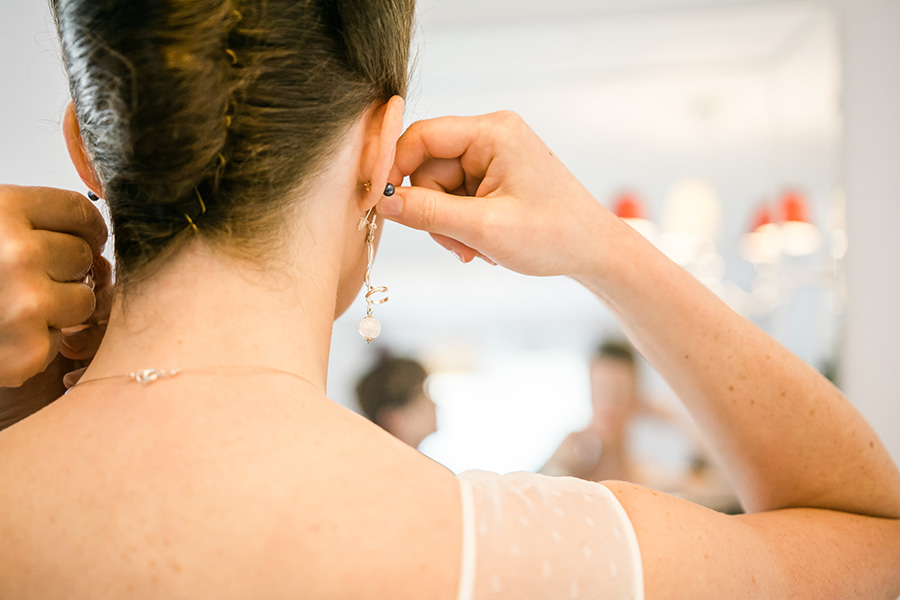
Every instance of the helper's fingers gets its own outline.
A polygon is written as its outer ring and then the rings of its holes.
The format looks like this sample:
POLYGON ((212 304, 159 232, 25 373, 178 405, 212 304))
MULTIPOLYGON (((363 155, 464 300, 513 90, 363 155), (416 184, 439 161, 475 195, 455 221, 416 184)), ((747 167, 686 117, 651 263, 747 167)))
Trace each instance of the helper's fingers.
POLYGON ((66 358, 77 360, 89 360, 94 357, 105 335, 115 291, 111 278, 111 265, 105 258, 99 257, 94 263, 92 271, 95 283, 94 293, 96 300, 94 311, 83 325, 63 328, 62 332, 63 336, 60 351, 66 358))
POLYGON ((96 304, 94 312, 88 322, 94 324, 108 320, 110 313, 112 304, 115 294, 115 289, 112 279, 112 268, 110 262, 103 257, 98 257, 94 262, 92 270, 95 284, 94 292, 96 297, 96 304))
POLYGON ((25 197, 25 214, 35 229, 39 229, 71 234, 84 239, 90 246, 95 255, 100 255, 108 237, 108 230, 100 212, 86 197, 76 192, 52 188, 8 186, 15 192, 25 197))
POLYGON ((46 273, 53 280, 60 283, 78 281, 82 280, 91 268, 93 261, 93 250, 89 244, 81 238, 73 235, 44 230, 33 232, 44 256, 43 262, 46 273))
POLYGON ((96 296, 91 288, 81 283, 50 283, 51 288, 46 301, 47 305, 42 308, 46 316, 46 322, 49 327, 60 329, 75 326, 86 322, 94 312, 96 305, 96 296))
POLYGON ((102 321, 96 324, 64 329, 60 349, 60 353, 67 358, 75 360, 89 360, 94 357, 106 332, 108 321, 102 321))
POLYGON ((74 386, 81 378, 86 371, 88 367, 84 367, 72 371, 63 376, 63 382, 64 386, 68 389, 74 386))
POLYGON ((49 329, 35 323, 26 329, 18 329, 13 333, 8 331, 4 345, 0 346, 0 387, 19 387, 26 381, 35 375, 44 371, 59 353, 61 334, 58 329, 49 329))

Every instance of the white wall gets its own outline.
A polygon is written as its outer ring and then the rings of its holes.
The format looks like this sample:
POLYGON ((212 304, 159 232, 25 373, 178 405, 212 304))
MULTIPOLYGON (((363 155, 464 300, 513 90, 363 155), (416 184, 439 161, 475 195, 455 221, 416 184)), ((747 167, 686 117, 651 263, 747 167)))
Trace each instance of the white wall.
POLYGON ((77 177, 65 150, 60 128, 61 117, 68 98, 68 91, 57 47, 56 32, 50 16, 47 2, 36 0, 4 0, 0 20, 0 182, 28 185, 45 185, 87 191, 77 177))
POLYGON ((844 75, 845 173, 849 246, 846 263, 848 296, 843 364, 844 390, 874 426, 900 465, 900 65, 900 0, 847 0, 844 4, 843 55, 844 75))

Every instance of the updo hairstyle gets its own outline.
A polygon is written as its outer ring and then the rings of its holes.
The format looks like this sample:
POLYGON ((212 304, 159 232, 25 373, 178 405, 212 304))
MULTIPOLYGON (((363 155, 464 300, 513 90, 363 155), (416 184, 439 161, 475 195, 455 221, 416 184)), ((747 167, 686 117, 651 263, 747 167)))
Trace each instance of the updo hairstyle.
POLYGON ((305 193, 304 185, 336 148, 336 143, 368 106, 396 95, 405 95, 414 0, 49 0, 56 21, 82 139, 100 181, 112 218, 118 278, 140 279, 194 235, 256 258, 267 253, 278 235, 288 192, 305 193))

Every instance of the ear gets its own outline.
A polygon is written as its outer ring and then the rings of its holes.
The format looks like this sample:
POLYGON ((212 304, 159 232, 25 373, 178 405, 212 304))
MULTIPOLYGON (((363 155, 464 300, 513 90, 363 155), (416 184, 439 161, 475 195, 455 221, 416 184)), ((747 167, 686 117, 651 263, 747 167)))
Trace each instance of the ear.
MULTIPOLYGON (((366 138, 361 156, 360 173, 363 182, 371 182, 371 190, 364 190, 361 199, 361 209, 364 213, 374 206, 382 196, 388 180, 388 175, 393 165, 397 141, 402 133, 404 101, 400 96, 394 96, 386 103, 372 108, 367 117, 366 138)), ((399 186, 402 182, 398 181, 390 183, 399 186)))
POLYGON ((98 178, 82 141, 73 102, 69 102, 64 114, 62 126, 64 138, 69 155, 78 174, 89 190, 101 197, 104 197, 98 178))

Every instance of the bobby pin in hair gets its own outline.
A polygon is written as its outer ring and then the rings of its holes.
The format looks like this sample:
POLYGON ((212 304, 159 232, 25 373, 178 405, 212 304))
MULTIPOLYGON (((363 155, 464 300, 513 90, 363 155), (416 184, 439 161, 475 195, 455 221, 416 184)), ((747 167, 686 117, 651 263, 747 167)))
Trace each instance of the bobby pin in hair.
POLYGON ((224 115, 226 128, 231 127, 232 123, 232 116, 235 109, 235 105, 233 100, 228 102, 225 108, 224 115))
POLYGON ((198 188, 195 186, 194 190, 195 192, 201 207, 201 215, 206 213, 206 207, 198 188))
POLYGON ((184 213, 184 216, 195 233, 199 233, 199 231, 196 225, 189 215, 186 213, 184 213))
MULTIPOLYGON (((195 186, 194 190, 201 208, 201 215, 205 214, 207 209, 198 188, 195 186)), ((195 233, 199 233, 199 229, 194 221, 188 214, 189 213, 184 213, 184 216, 195 233)))

